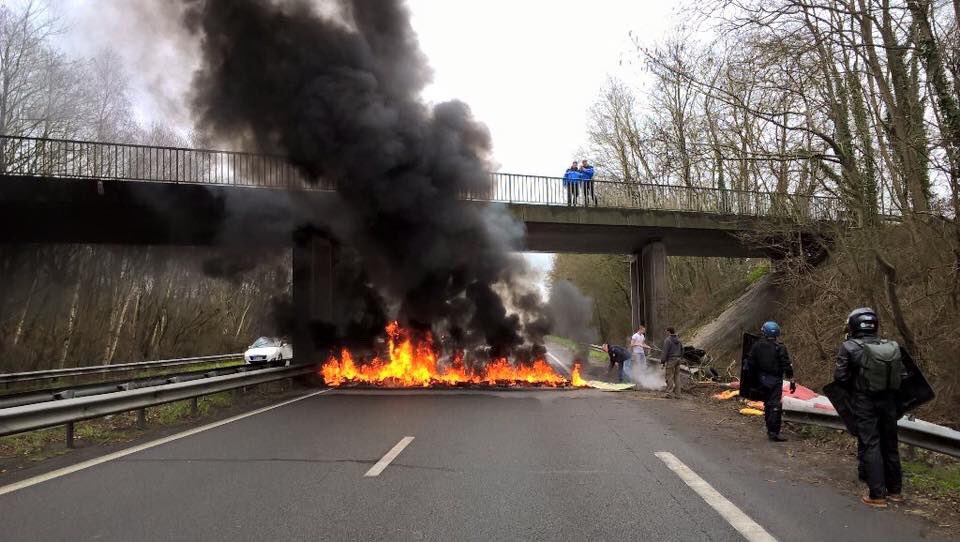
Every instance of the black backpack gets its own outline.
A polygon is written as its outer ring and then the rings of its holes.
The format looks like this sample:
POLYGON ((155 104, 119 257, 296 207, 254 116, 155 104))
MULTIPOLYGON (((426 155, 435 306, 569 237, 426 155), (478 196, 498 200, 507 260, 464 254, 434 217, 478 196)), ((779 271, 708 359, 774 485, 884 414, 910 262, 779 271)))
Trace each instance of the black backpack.
POLYGON ((904 366, 899 345, 895 341, 881 340, 877 342, 868 342, 858 339, 853 339, 863 350, 862 364, 858 381, 860 388, 865 391, 875 393, 890 390, 899 390, 904 366))

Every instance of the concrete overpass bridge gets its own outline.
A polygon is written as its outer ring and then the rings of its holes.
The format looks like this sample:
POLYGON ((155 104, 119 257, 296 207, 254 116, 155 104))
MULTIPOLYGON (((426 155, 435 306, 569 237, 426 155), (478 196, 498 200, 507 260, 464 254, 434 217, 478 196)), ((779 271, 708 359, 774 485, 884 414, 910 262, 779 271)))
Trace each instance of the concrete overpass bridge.
MULTIPOLYGON (((315 218, 314 213, 335 201, 335 186, 325 182, 309 183, 296 168, 277 157, 226 151, 0 136, 0 243, 91 243, 208 245, 251 244, 293 247, 294 303, 303 321, 331 318, 335 251, 329 240, 301 233, 315 218)), ((645 322, 654 334, 663 326, 657 310, 666 294, 666 256, 756 257, 769 255, 743 241, 742 235, 785 224, 813 233, 821 223, 836 221, 843 212, 838 199, 667 185, 626 183, 595 180, 596 206, 569 207, 562 178, 554 177, 492 173, 487 191, 462 195, 465 201, 506 205, 527 228, 525 251, 631 254, 631 299, 633 324, 645 322)))

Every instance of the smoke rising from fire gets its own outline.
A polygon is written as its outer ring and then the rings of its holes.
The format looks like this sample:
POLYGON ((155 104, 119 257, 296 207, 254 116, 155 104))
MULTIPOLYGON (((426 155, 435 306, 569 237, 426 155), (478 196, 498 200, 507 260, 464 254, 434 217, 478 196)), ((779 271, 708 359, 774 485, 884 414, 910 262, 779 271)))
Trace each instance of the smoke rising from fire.
MULTIPOLYGON (((488 131, 473 118, 466 104, 455 101, 428 106, 419 97, 431 74, 413 32, 405 6, 398 0, 330 0, 320 10, 306 0, 184 0, 183 22, 200 44, 201 60, 192 85, 192 109, 199 129, 214 140, 229 142, 241 148, 282 155, 312 179, 336 182, 336 204, 315 214, 317 224, 357 255, 359 280, 353 281, 370 289, 364 300, 382 300, 382 308, 416 329, 438 328, 464 346, 488 344, 497 356, 510 353, 530 342, 538 343, 550 325, 538 296, 526 279, 526 264, 515 251, 520 248, 524 229, 502 207, 460 202, 461 193, 487 191, 491 143, 488 131)), ((377 329, 373 324, 353 329, 377 329)))
POLYGON ((571 282, 564 280, 554 281, 551 289, 548 307, 552 325, 552 332, 581 344, 595 344, 598 340, 599 334, 592 324, 593 310, 593 299, 584 294, 571 282))

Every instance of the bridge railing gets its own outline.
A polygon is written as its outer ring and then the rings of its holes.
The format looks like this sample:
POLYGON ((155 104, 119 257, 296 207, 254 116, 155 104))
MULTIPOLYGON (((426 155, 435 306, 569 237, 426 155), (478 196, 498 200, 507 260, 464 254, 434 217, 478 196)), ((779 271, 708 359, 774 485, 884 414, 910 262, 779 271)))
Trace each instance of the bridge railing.
POLYGON ((467 195, 469 199, 510 203, 541 205, 573 205, 589 207, 682 211, 749 216, 779 216, 817 220, 837 220, 843 209, 838 198, 712 188, 675 185, 633 183, 609 181, 601 178, 568 186, 562 178, 498 173, 493 173, 489 192, 467 195), (577 197, 571 202, 572 193, 577 197))
POLYGON ((111 180, 297 189, 321 189, 325 187, 307 183, 298 169, 279 157, 238 152, 183 148, 21 137, 0 136, 0 171, 8 175, 62 178, 77 178, 111 180))
MULTIPOLYGON (((24 137, 0 136, 0 173, 12 176, 89 179, 271 188, 294 190, 336 190, 332 182, 309 183, 297 168, 280 157, 239 152, 24 137)), ((574 187, 578 193, 577 204, 609 208, 683 211, 748 216, 782 216, 795 219, 832 220, 838 219, 842 210, 839 200, 835 198, 671 185, 615 182, 599 178, 590 183, 580 182, 574 187)), ((504 173, 492 173, 486 189, 462 195, 465 199, 483 201, 538 205, 568 205, 570 188, 562 178, 504 173)))

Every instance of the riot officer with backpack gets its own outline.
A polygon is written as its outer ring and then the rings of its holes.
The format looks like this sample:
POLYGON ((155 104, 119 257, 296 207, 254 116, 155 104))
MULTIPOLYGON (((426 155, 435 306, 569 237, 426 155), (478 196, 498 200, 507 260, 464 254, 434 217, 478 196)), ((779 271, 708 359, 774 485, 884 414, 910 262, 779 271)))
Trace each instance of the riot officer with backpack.
POLYGON ((898 445, 897 424, 898 416, 898 395, 904 370, 901 349, 897 342, 878 338, 879 320, 873 309, 859 308, 850 313, 847 323, 848 335, 837 355, 834 381, 851 393, 849 405, 853 414, 858 442, 859 474, 869 487, 869 493, 862 497, 863 503, 875 507, 887 507, 887 501, 902 502, 902 476, 898 445))

